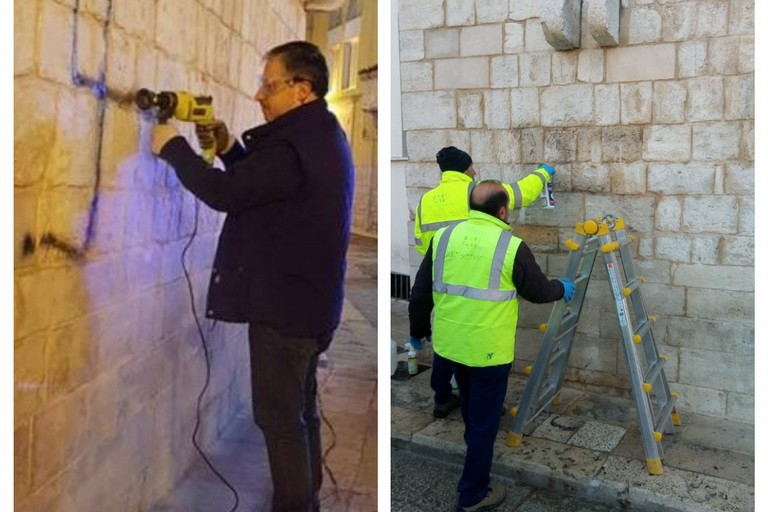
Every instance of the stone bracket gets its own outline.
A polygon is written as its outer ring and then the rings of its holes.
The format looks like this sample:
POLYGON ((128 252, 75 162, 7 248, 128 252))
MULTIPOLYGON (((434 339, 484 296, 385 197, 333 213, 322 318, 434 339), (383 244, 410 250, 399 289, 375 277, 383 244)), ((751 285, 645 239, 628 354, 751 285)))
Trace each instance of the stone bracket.
POLYGON ((581 0, 542 0, 540 5, 542 28, 547 42, 557 50, 569 50, 580 47, 581 0))
POLYGON ((620 0, 588 0, 587 11, 588 24, 591 35, 597 41, 600 46, 617 46, 619 43, 620 0))
MULTIPOLYGON (((546 41, 558 51, 580 48, 582 5, 582 0, 540 0, 541 25, 546 41)), ((619 28, 621 0, 583 0, 590 34, 601 47, 619 45, 619 28)))

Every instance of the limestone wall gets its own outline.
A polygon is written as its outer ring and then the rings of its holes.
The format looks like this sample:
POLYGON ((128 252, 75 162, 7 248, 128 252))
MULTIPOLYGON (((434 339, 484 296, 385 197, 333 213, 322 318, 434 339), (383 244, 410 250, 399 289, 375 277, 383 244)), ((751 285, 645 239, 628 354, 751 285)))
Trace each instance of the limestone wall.
MULTIPOLYGON (((161 90, 181 89, 213 95, 216 112, 237 133, 261 121, 259 108, 252 100, 263 64, 261 56, 270 46, 305 36, 305 16, 301 1, 103 0, 26 0, 14 3, 14 203, 15 407, 14 411, 15 509, 21 512, 66 511, 145 510, 168 490, 197 455, 191 442, 196 401, 205 377, 204 358, 180 258, 198 219, 197 234, 186 255, 198 317, 203 318, 208 277, 222 216, 201 205, 198 214, 193 197, 181 187, 172 170, 149 155, 147 121, 141 121, 131 102, 131 94, 140 87, 161 90)), ((211 384, 203 404, 200 440, 207 447, 236 409, 249 403, 248 358, 245 327, 202 324, 211 351, 212 369, 211 384)), ((192 125, 179 125, 186 135, 193 136, 192 125)))
MULTIPOLYGON (((673 390, 681 393, 680 409, 747 422, 754 422, 754 0, 642 0, 571 2, 540 0, 401 0, 399 12, 403 127, 407 144, 407 195, 411 217, 421 195, 440 180, 434 154, 443 146, 454 145, 471 152, 479 177, 517 180, 545 161, 557 167, 554 187, 557 206, 554 211, 533 207, 511 217, 517 232, 533 249, 542 268, 553 278, 563 271, 567 256, 564 244, 578 221, 609 214, 624 217, 634 241, 637 271, 648 279, 642 290, 649 313, 659 318, 653 332, 661 350, 670 357, 666 369, 673 390), (602 47, 590 33, 588 5, 595 7, 620 6, 617 46, 602 47), (548 41, 541 19, 555 17, 553 41, 567 41, 569 9, 580 7, 580 31, 575 50, 557 51, 548 41)), ((627 392, 626 364, 603 270, 598 270, 589 289, 568 375, 571 384, 627 392)), ((536 357, 541 334, 534 327, 547 319, 551 307, 522 304, 515 371, 536 357)), ((414 275, 420 259, 411 245, 411 270, 414 275)))

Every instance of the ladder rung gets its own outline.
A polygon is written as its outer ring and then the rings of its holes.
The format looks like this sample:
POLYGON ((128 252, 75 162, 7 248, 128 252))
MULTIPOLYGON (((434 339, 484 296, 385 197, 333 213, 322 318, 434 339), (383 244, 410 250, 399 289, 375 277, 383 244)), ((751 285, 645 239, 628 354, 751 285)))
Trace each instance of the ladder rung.
POLYGON ((633 335, 633 339, 634 343, 639 344, 642 340, 645 335, 651 328, 652 322, 647 319, 646 318, 639 326, 633 335))
POLYGON ((606 253, 616 251, 622 246, 629 244, 632 240, 629 238, 625 238, 612 241, 603 245, 600 249, 602 253, 606 253))
POLYGON ((576 326, 577 317, 576 314, 569 310, 563 316, 556 332, 561 332, 559 338, 570 330, 576 326))
POLYGON ((588 280, 589 276, 585 274, 579 274, 579 275, 575 277, 574 282, 573 280, 574 285, 577 285, 582 282, 588 280))
POLYGON ((549 361, 550 366, 560 359, 564 354, 568 352, 567 348, 561 344, 559 348, 551 354, 549 361))
POLYGON ((548 385, 539 397, 537 401, 534 405, 535 412, 530 415, 528 420, 526 421, 526 425, 530 424, 537 417, 550 405, 550 401, 554 398, 558 391, 555 387, 555 383, 551 383, 553 384, 548 385))
POLYGON ((537 406, 543 403, 548 404, 551 399, 557 394, 556 386, 557 382, 549 382, 540 394, 536 404, 537 406))
POLYGON ((638 288, 642 284, 646 281, 644 277, 639 277, 634 279, 629 283, 627 285, 623 290, 623 296, 627 297, 638 288))
POLYGON ((660 372, 663 366, 666 361, 664 357, 660 357, 651 367, 643 380, 646 382, 654 383, 660 372))
POLYGON ((668 400, 657 417, 657 422, 654 426, 654 431, 662 431, 664 427, 668 421, 672 421, 672 417, 671 415, 677 400, 677 396, 671 395, 668 400))

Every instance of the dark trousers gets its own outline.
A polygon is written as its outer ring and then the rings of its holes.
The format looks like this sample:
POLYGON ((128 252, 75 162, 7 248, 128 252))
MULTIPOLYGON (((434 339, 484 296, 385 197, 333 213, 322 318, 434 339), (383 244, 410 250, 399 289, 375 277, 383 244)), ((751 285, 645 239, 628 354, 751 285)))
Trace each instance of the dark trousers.
POLYGON ((488 487, 493 456, 493 446, 499 429, 500 421, 499 411, 505 398, 511 364, 486 367, 471 367, 455 362, 451 362, 459 389, 461 404, 461 410, 465 426, 464 438, 467 448, 463 472, 457 488, 459 495, 459 505, 463 507, 473 506, 486 497, 488 487))
POLYGON ((451 379, 453 375, 452 362, 440 356, 435 352, 433 356, 433 362, 430 383, 432 388, 435 393, 434 400, 436 404, 444 404, 449 402, 452 392, 451 379))
POLYGON ((304 338, 284 336, 265 324, 250 324, 249 329, 253 415, 255 422, 263 432, 267 448, 274 491, 272 512, 307 512, 319 509, 319 493, 322 483, 322 452, 320 414, 317 405, 317 388, 316 373, 319 355, 328 347, 332 338, 332 333, 319 337, 304 338))

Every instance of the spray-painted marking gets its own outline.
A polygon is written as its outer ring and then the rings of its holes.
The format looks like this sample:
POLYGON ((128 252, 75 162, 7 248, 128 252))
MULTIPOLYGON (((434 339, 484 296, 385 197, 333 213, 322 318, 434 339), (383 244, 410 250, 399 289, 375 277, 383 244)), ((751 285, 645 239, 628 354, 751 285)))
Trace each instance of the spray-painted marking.
POLYGON ((61 240, 51 233, 44 233, 39 241, 35 242, 31 234, 26 234, 22 242, 22 255, 25 257, 31 256, 39 246, 45 246, 58 250, 68 258, 77 261, 83 259, 85 255, 83 249, 80 249, 71 244, 61 240))
POLYGON ((73 32, 71 56, 71 78, 74 85, 79 88, 89 88, 98 99, 98 124, 97 147, 95 162, 95 177, 92 197, 88 212, 88 222, 82 247, 77 247, 61 240, 54 233, 46 232, 36 240, 34 236, 28 233, 22 241, 22 253, 23 257, 31 256, 39 246, 45 246, 58 250, 70 259, 81 260, 92 244, 95 234, 96 219, 98 208, 100 183, 102 173, 101 165, 103 149, 104 129, 106 106, 106 100, 110 99, 118 103, 128 103, 132 101, 131 95, 121 94, 107 89, 105 81, 108 46, 107 32, 111 21, 112 7, 113 0, 108 0, 102 36, 104 43, 104 52, 98 79, 86 76, 79 71, 77 49, 78 45, 80 0, 76 0, 72 9, 73 13, 73 32))

